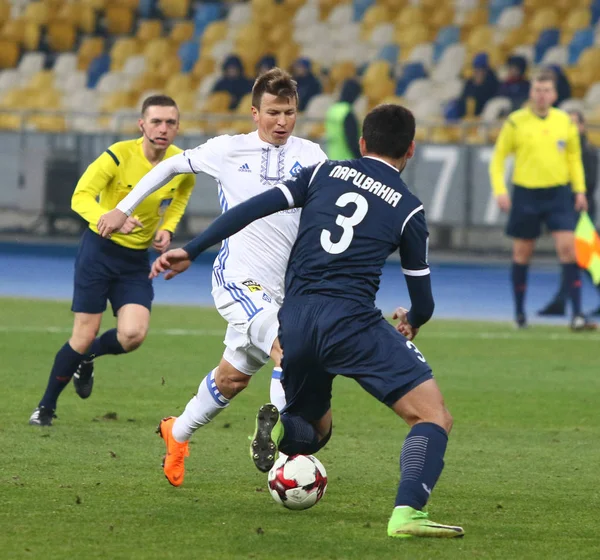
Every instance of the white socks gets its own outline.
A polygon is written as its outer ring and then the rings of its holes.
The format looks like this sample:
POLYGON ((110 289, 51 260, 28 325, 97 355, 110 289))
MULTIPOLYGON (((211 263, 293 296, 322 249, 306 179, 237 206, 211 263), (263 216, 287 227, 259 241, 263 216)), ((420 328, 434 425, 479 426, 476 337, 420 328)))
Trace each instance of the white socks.
MULTIPOLYGON (((229 405, 230 401, 221 394, 216 385, 214 378, 216 367, 200 383, 197 394, 189 401, 184 411, 175 421, 173 425, 173 436, 175 440, 181 443, 188 441, 196 430, 212 421, 221 411, 229 405)), ((280 380, 282 368, 274 367, 270 387, 270 402, 276 406, 278 410, 282 410, 286 403, 284 390, 280 380)))
POLYGON ((214 378, 215 369, 206 376, 200 384, 197 394, 189 401, 184 411, 175 421, 173 425, 173 436, 175 440, 181 443, 189 440, 191 436, 197 429, 213 420, 221 411, 229 405, 230 401, 221 394, 216 385, 214 378))
POLYGON ((274 367, 271 380, 270 389, 270 402, 276 406, 280 412, 286 404, 285 393, 281 383, 281 378, 282 368, 278 367, 274 367))

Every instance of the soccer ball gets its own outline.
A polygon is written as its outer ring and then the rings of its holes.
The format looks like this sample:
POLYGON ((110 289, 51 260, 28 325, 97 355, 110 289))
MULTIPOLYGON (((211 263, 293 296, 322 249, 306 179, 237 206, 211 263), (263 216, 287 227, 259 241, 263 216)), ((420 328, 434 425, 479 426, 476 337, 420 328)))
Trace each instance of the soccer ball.
POLYGON ((288 456, 280 454, 270 471, 268 475, 268 487, 272 497, 278 503, 289 509, 296 510, 303 510, 312 507, 321 499, 327 488, 327 476, 325 468, 319 460, 311 455, 298 455, 288 456))

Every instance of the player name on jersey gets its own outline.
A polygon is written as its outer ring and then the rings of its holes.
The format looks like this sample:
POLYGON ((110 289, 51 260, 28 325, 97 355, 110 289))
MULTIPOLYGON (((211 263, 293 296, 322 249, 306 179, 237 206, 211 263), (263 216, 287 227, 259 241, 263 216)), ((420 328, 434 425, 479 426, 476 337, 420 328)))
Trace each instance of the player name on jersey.
POLYGON ((333 178, 338 178, 347 181, 351 180, 354 185, 378 196, 395 208, 402 197, 402 194, 384 184, 361 172, 354 168, 346 166, 336 165, 331 171, 329 176, 333 178))

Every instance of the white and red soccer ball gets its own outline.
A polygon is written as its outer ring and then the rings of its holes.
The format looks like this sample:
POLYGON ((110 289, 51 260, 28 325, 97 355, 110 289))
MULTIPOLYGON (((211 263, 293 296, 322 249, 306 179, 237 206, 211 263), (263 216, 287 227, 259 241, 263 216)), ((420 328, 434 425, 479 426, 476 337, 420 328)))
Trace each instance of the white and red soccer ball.
POLYGON ((296 510, 303 510, 314 506, 323 496, 327 487, 327 473, 321 462, 312 455, 296 455, 290 456, 280 455, 269 472, 268 477, 268 487, 272 497, 278 503, 289 509, 296 510))

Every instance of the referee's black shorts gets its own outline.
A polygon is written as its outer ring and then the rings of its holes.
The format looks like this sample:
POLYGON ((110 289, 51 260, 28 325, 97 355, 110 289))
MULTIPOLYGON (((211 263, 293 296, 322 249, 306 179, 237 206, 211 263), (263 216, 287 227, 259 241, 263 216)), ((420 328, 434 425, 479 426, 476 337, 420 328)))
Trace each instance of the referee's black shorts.
POLYGON ((544 223, 548 231, 574 231, 577 221, 577 214, 574 208, 574 196, 569 186, 560 186, 544 188, 526 188, 514 184, 512 199, 512 205, 505 233, 510 237, 522 239, 536 239, 542 234, 542 226, 544 223))

